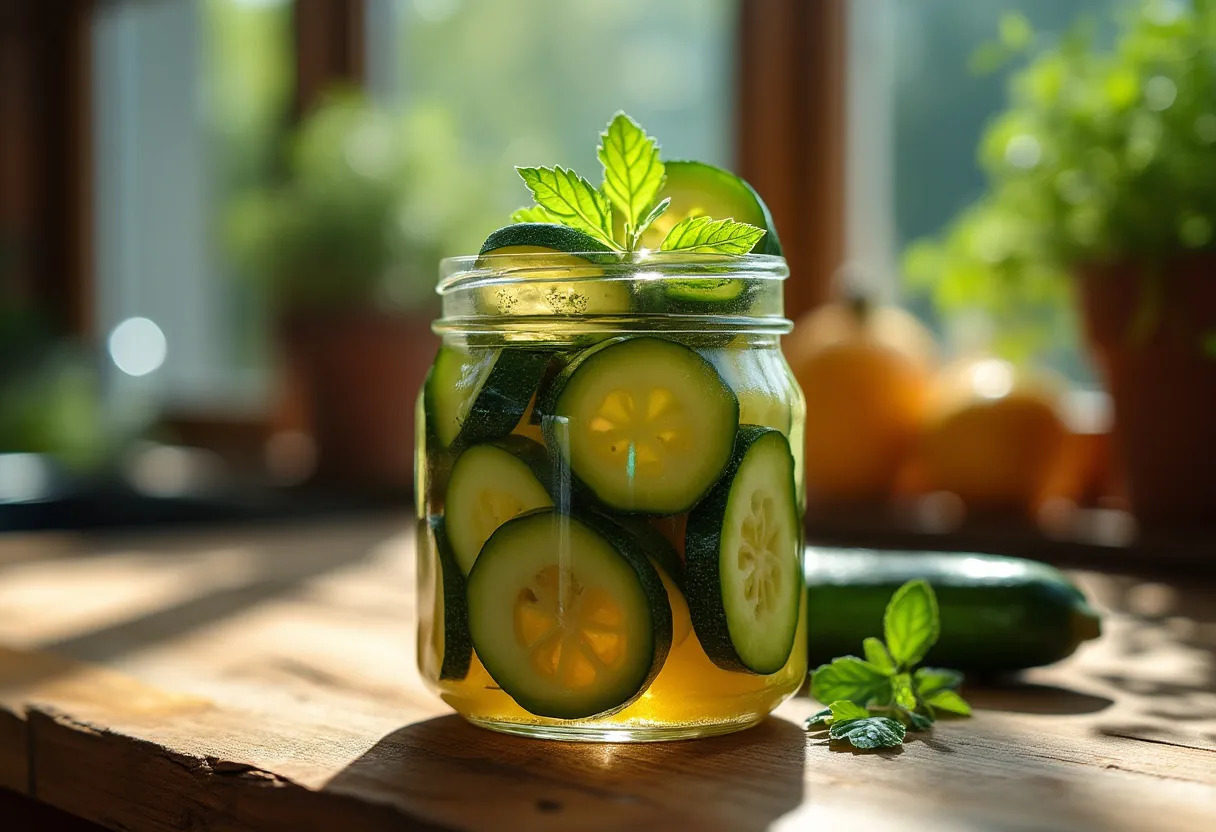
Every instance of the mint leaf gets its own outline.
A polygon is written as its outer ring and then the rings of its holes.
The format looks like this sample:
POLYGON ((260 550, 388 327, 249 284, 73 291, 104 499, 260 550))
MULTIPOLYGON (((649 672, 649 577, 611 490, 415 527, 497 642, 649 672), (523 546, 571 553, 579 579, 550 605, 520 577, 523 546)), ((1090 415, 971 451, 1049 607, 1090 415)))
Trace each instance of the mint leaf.
POLYGON ((612 230, 612 208, 607 198, 576 172, 559 166, 553 168, 539 167, 516 167, 517 171, 533 195, 537 204, 553 215, 554 220, 587 234, 614 249, 621 250, 621 246, 614 240, 612 230))
POLYGON ((804 729, 809 730, 819 727, 828 727, 832 720, 833 716, 831 708, 827 707, 811 715, 804 724, 804 729))
POLYGON ((916 670, 913 680, 917 692, 923 699, 940 690, 955 690, 960 686, 963 680, 963 676, 959 671, 941 668, 922 667, 916 670))
POLYGON ((919 662, 938 639, 940 632, 939 612, 935 596, 929 584, 921 578, 906 583, 897 590, 889 603, 884 614, 884 632, 886 644, 893 658, 906 669, 919 662))
POLYGON ((829 738, 839 740, 847 740, 855 747, 861 749, 870 749, 899 746, 903 742, 906 735, 906 727, 901 723, 887 717, 869 717, 845 722, 833 722, 829 732, 829 738))
POLYGON ((750 251, 766 232, 764 229, 729 219, 713 220, 705 215, 686 218, 672 228, 660 246, 661 251, 675 251, 732 254, 744 254, 750 251))
POLYGON ((649 210, 665 179, 665 168, 660 159, 658 144, 636 122, 623 112, 617 112, 602 135, 597 155, 604 169, 603 192, 623 216, 626 236, 633 248, 642 216, 649 210))
POLYGON ((971 715, 971 706, 954 690, 941 689, 926 698, 926 703, 934 708, 956 714, 967 716, 971 715))
POLYGON ((935 720, 930 716, 912 711, 905 711, 902 715, 907 721, 908 725, 912 730, 919 731, 929 730, 932 726, 935 720))
POLYGON ((511 214, 511 221, 514 223, 552 223, 556 222, 555 217, 539 205, 521 207, 511 214))
POLYGON ((669 208, 672 199, 669 197, 658 203, 638 225, 634 230, 630 242, 630 250, 636 249, 638 242, 654 221, 658 219, 669 208))
POLYGON ((890 699, 891 693, 890 681, 882 671, 857 657, 848 656, 840 658, 815 670, 811 682, 811 695, 821 702, 832 703, 841 700, 848 700, 864 707, 876 699, 884 704, 890 699))
POLYGON ((888 650, 880 639, 868 636, 863 642, 863 650, 867 661, 887 675, 895 675, 897 667, 888 650))
POLYGON ((912 677, 906 673, 901 673, 891 678, 892 697, 895 704, 910 711, 915 710, 919 703, 912 684, 912 677))
POLYGON ((840 700, 831 703, 828 709, 831 714, 833 723, 856 719, 863 719, 867 718, 871 715, 867 709, 848 700, 840 700))

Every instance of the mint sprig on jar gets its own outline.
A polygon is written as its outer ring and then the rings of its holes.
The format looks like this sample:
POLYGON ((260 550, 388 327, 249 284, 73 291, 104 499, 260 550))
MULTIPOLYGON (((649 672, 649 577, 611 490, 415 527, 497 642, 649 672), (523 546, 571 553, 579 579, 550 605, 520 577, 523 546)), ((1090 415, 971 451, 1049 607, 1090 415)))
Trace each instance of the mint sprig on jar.
POLYGON ((444 341, 419 399, 419 665, 428 684, 467 720, 487 728, 530 736, 583 740, 661 740, 720 734, 754 725, 801 686, 806 673, 802 459, 803 398, 779 350, 779 337, 791 329, 780 300, 787 269, 768 210, 754 189, 730 172, 702 162, 662 160, 660 144, 625 113, 616 114, 599 137, 600 184, 560 165, 516 168, 534 202, 514 212, 511 224, 490 233, 477 254, 446 259, 441 268, 442 316, 434 325, 444 341))

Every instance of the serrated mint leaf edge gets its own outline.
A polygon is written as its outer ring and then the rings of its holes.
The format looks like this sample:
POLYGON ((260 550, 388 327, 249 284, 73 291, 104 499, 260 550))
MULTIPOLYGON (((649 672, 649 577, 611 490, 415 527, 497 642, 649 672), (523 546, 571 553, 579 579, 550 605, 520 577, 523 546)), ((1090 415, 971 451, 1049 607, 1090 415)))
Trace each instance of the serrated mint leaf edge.
POLYGON ((607 197, 576 172, 558 165, 551 168, 517 166, 516 171, 533 195, 536 203, 554 216, 555 221, 588 234, 616 250, 623 250, 614 238, 612 230, 612 207, 607 197), (561 191, 562 182, 573 191, 574 201, 561 191))
POLYGON ((600 144, 597 149, 597 157, 603 166, 604 178, 602 190, 616 208, 622 212, 627 235, 636 239, 639 218, 653 202, 662 187, 665 176, 665 167, 660 157, 660 147, 654 137, 648 135, 642 126, 622 111, 618 111, 600 135, 600 144))
POLYGON ((745 254, 751 251, 767 232, 761 228, 729 219, 715 220, 707 216, 702 215, 684 218, 670 230, 660 246, 660 251, 677 251, 691 253, 745 254))

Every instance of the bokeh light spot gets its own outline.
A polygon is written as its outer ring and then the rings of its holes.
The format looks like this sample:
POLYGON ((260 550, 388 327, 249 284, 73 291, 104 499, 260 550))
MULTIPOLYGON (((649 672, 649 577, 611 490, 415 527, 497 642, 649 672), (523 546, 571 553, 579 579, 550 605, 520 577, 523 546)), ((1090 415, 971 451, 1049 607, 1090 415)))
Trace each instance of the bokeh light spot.
POLYGON ((160 368, 167 357, 167 343, 164 333, 156 323, 145 317, 132 317, 121 322, 112 331, 108 340, 109 354, 116 367, 126 374, 137 377, 146 375, 160 368))

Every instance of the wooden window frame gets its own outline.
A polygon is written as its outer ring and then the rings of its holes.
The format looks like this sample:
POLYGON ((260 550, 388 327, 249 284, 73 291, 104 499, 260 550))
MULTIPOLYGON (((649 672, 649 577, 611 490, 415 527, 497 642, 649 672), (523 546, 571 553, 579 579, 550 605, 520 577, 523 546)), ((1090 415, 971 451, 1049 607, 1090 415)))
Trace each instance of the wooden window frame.
POLYGON ((833 277, 843 262, 845 247, 845 216, 846 56, 848 0, 741 0, 739 4, 736 144, 738 171, 764 195, 779 231, 792 275, 786 286, 786 313, 794 318, 830 298, 833 277))

